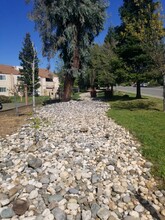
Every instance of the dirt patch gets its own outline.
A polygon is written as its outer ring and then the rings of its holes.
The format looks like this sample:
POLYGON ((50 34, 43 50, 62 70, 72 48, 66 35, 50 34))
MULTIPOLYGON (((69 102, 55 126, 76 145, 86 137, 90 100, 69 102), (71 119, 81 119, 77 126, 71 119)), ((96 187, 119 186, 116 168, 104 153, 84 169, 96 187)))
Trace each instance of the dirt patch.
POLYGON ((10 110, 2 112, 0 112, 0 138, 3 137, 7 136, 5 135, 10 135, 16 132, 23 124, 27 123, 27 119, 31 117, 32 113, 32 106, 23 106, 25 107, 20 107, 18 113, 19 111, 19 116, 16 116, 16 112, 14 108, 14 110, 10 110))

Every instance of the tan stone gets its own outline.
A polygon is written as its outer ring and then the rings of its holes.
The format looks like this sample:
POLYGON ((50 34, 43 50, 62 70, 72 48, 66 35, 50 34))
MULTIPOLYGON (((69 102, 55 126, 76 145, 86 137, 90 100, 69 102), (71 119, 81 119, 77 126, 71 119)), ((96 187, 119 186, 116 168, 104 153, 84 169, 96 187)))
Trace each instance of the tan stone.
POLYGON ((15 194, 23 188, 21 187, 23 186, 19 185, 17 186, 16 186, 10 189, 9 192, 9 197, 11 197, 15 195, 15 194))

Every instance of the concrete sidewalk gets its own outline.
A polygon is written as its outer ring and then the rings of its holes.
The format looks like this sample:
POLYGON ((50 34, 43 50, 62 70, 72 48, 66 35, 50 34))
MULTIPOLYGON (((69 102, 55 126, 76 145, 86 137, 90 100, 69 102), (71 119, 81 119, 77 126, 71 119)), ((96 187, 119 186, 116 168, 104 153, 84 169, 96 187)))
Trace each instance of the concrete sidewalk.
MULTIPOLYGON (((14 109, 16 108, 16 104, 14 103, 3 103, 3 109, 1 110, 0 111, 1 112, 14 109)), ((25 103, 17 103, 17 107, 27 106, 26 105, 25 103)), ((28 106, 32 104, 33 103, 28 103, 27 107, 28 106)))

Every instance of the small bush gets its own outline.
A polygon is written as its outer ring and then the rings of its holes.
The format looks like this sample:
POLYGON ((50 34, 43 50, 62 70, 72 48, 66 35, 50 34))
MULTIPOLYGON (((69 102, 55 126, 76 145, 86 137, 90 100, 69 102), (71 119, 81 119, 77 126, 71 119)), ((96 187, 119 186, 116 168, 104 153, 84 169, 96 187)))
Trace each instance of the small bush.
POLYGON ((152 80, 148 83, 148 87, 153 87, 160 86, 160 85, 157 81, 153 80, 152 80))
POLYGON ((11 98, 9 97, 4 95, 0 95, 0 102, 3 103, 11 103, 11 98))
POLYGON ((147 110, 151 108, 155 105, 154 102, 150 101, 147 101, 137 100, 135 101, 119 102, 113 104, 113 108, 118 109, 126 109, 130 110, 139 109, 145 109, 147 110))

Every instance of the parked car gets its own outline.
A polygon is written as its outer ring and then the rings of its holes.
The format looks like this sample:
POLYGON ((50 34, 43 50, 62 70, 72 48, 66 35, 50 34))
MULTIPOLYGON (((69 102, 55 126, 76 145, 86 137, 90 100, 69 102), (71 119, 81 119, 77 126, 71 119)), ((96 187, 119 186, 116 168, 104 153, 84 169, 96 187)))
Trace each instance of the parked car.
POLYGON ((4 109, 3 108, 3 106, 1 102, 0 103, 0 110, 4 109))
POLYGON ((141 83, 140 86, 143 87, 147 87, 148 85, 148 83, 141 83))
MULTIPOLYGON (((141 83, 140 86, 143 87, 148 87, 148 83, 141 83)), ((133 87, 136 87, 138 85, 135 83, 134 82, 133 87)))

